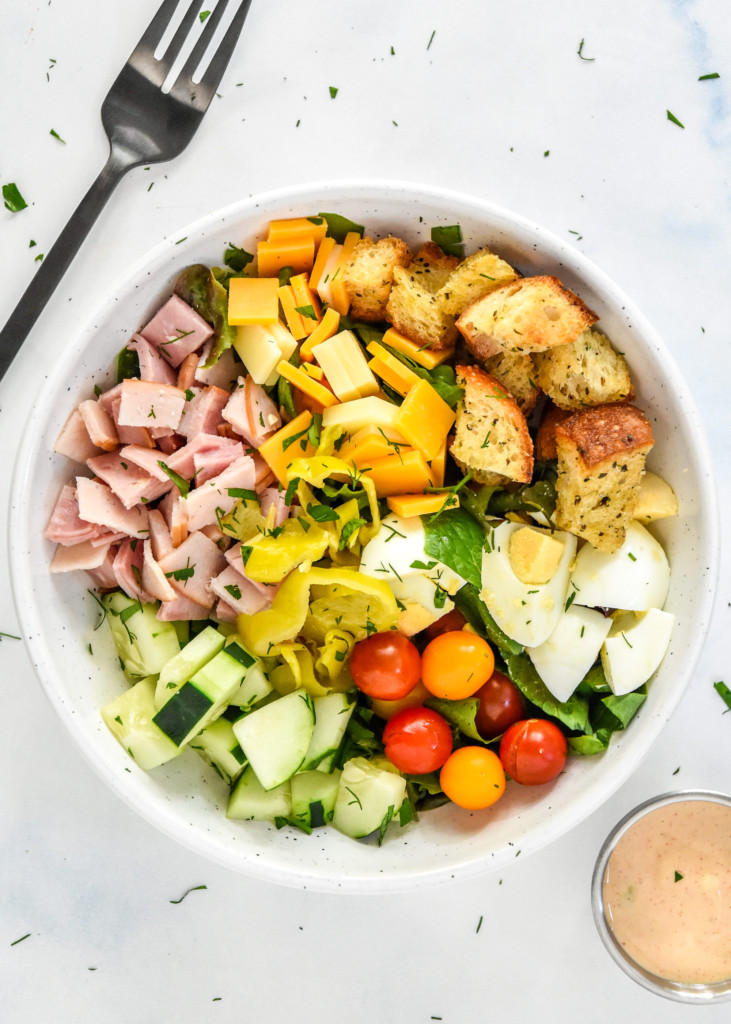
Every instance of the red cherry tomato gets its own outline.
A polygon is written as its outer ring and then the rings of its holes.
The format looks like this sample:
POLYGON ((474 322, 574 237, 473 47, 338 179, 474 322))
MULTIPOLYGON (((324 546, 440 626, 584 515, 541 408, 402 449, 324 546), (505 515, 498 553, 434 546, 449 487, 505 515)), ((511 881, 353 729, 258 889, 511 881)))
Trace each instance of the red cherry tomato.
POLYGON ((395 631, 376 633, 355 644, 349 662, 350 672, 357 687, 370 697, 382 700, 398 700, 410 693, 419 681, 421 673, 421 660, 418 650, 408 638, 395 631))
POLYGON ((465 746, 454 751, 446 761, 440 772, 440 784, 444 792, 454 803, 463 808, 471 810, 483 809, 492 805, 503 795, 506 783, 504 770, 498 756, 492 751, 484 747, 474 746, 465 746))
POLYGON ((422 656, 422 677, 425 687, 436 697, 455 700, 472 696, 492 675, 494 668, 494 658, 492 650, 485 640, 475 634, 464 631, 451 631, 439 635, 427 645, 422 656))
POLYGON ((566 761, 567 751, 566 739, 560 729, 552 722, 540 719, 529 719, 516 722, 508 728, 501 740, 499 751, 501 761, 506 773, 515 781, 524 785, 537 785, 546 783, 557 777, 563 769, 566 761))
POLYGON ((402 773, 420 775, 435 771, 443 765, 451 753, 453 740, 451 728, 445 719, 435 711, 424 707, 407 708, 392 717, 384 728, 383 739, 386 756, 402 773))
POLYGON ((513 682, 504 674, 495 670, 489 680, 473 695, 479 699, 479 706, 475 718, 475 726, 482 737, 488 741, 502 735, 510 725, 524 718, 525 710, 522 695, 513 682))
POLYGON ((466 621, 462 613, 457 608, 453 608, 452 610, 424 629, 424 636, 430 641, 445 632, 461 630, 466 621))

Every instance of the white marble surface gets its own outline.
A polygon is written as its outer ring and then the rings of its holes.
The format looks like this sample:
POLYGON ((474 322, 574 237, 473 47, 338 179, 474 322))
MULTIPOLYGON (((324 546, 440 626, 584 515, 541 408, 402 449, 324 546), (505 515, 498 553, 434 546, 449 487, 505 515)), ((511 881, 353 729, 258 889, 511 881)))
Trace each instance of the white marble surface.
MULTIPOLYGON (((725 543, 729 537, 728 305, 731 29, 723 0, 637 0, 487 3, 476 0, 327 3, 307 0, 255 0, 237 53, 195 141, 176 162, 134 172, 123 182, 0 388, 0 448, 8 471, 34 394, 88 306, 134 259, 202 213, 269 187, 328 177, 397 177, 448 186, 494 200, 572 239, 631 295, 655 325, 689 381, 716 460, 725 543), (667 120, 668 108, 686 128, 667 120)), ((626 810, 650 795, 680 786, 731 789, 731 721, 711 684, 729 675, 727 638, 731 619, 731 559, 719 551, 720 586, 708 642, 681 705, 635 775, 609 802, 562 840, 501 872, 411 895, 345 897, 278 888, 230 873, 177 846, 120 804, 82 761, 42 694, 21 643, 3 635, 0 645, 3 714, 0 750, 0 1019, 4 1022, 302 1021, 467 1022, 488 1014, 496 1019, 687 1021, 697 1010, 660 1000, 631 983, 609 960, 594 930, 588 896, 592 865, 605 833, 626 810)), ((152 2, 60 0, 22 5, 0 0, 0 184, 15 180, 30 206, 18 215, 0 209, 0 323, 4 321, 36 268, 34 256, 47 250, 106 155, 97 109, 151 14, 152 2)), ((4 550, 0 554, 0 632, 18 634, 4 550)), ((702 1011, 704 1021, 726 1021, 730 1010, 721 1006, 702 1011)), ((7 473, 0 506, 7 509, 7 473)))

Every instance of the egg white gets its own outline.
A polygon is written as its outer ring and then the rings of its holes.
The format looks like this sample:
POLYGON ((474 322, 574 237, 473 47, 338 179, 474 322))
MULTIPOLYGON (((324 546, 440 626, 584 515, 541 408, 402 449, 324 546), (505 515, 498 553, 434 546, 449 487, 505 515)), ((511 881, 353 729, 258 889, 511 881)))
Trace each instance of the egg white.
POLYGON ((582 606, 641 611, 663 607, 669 586, 670 570, 667 558, 661 545, 640 522, 632 521, 627 528, 625 541, 619 549, 610 553, 599 551, 588 543, 579 551, 571 577, 571 585, 575 592, 574 603, 582 606))

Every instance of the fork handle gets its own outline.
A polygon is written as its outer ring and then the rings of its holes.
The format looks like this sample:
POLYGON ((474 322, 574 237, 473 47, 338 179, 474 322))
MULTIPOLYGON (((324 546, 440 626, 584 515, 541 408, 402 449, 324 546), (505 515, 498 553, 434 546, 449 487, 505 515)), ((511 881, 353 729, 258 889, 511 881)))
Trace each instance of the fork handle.
POLYGON ((52 247, 46 255, 32 280, 0 333, 0 378, 1 380, 37 320, 116 186, 131 165, 124 156, 113 148, 103 169, 82 200, 52 247))

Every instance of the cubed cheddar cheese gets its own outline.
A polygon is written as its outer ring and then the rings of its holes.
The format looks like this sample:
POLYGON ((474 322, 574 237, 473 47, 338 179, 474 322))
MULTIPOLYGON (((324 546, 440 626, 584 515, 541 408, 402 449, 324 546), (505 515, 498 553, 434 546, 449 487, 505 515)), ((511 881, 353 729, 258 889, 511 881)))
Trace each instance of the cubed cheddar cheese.
POLYGON ((353 433, 340 449, 339 454, 344 461, 352 463, 359 469, 365 466, 370 466, 373 460, 382 458, 396 453, 403 448, 408 447, 401 436, 390 428, 376 428, 367 426, 353 433))
POLYGON ((233 326, 252 324, 270 324, 277 321, 279 313, 278 283, 275 278, 232 277, 229 282, 228 299, 228 321, 233 326))
POLYGON ((333 237, 324 237, 317 250, 317 253, 309 280, 309 286, 314 291, 318 290, 319 286, 324 275, 325 268, 331 258, 336 247, 340 249, 333 237))
POLYGON ((400 360, 381 345, 376 342, 371 342, 368 346, 368 351, 374 356, 368 363, 371 370, 400 395, 405 396, 408 392, 421 378, 400 360))
POLYGON ((456 418, 453 410, 437 393, 428 381, 420 379, 418 383, 411 388, 395 416, 393 425, 404 437, 407 441, 422 452, 427 461, 436 458, 456 418))
POLYGON ((295 307, 303 318, 303 323, 307 336, 311 335, 316 329, 321 318, 321 309, 319 298, 311 290, 307 282, 307 275, 301 274, 291 277, 290 284, 294 297, 295 307))
POLYGON ((447 508, 456 507, 459 503, 459 498, 446 492, 436 494, 403 494, 388 496, 387 501, 389 509, 396 514, 403 517, 407 517, 427 515, 434 515, 443 510, 445 503, 447 508))
POLYGON ((447 440, 446 437, 437 454, 430 463, 430 467, 432 476, 432 486, 441 487, 444 483, 446 468, 447 446, 447 440))
POLYGON ((303 363, 301 369, 315 380, 321 382, 324 378, 324 373, 320 367, 313 363, 307 362, 303 363))
POLYGON ((400 407, 382 398, 374 396, 369 396, 326 409, 323 414, 323 426, 341 426, 346 433, 353 434, 369 425, 375 429, 381 426, 384 430, 393 429, 395 416, 400 407))
POLYGON ((361 239, 361 235, 356 232, 349 232, 346 236, 339 257, 336 270, 331 279, 330 284, 332 298, 330 304, 342 315, 346 315, 350 306, 350 299, 344 281, 344 270, 352 254, 354 247, 361 239))
POLYGON ((338 404, 338 399, 330 390, 302 369, 294 366, 288 362, 282 360, 277 367, 277 372, 295 387, 313 399, 323 408, 338 404))
POLYGON ((343 403, 375 394, 379 389, 378 382, 369 368, 363 350, 352 331, 343 331, 312 348, 312 354, 323 370, 333 391, 343 403))
POLYGON ((431 485, 431 477, 429 468, 421 452, 414 449, 404 448, 397 453, 373 460, 370 467, 362 469, 363 475, 373 480, 378 498, 399 494, 424 492, 425 488, 431 485))
POLYGON ((312 238, 316 246, 320 245, 326 234, 327 224, 323 218, 290 218, 271 221, 268 228, 267 241, 281 244, 303 239, 312 238))
POLYGON ((334 336, 339 331, 340 314, 330 306, 325 312, 323 318, 310 335, 303 342, 300 351, 300 355, 302 359, 308 362, 314 362, 314 357, 312 353, 312 348, 316 345, 334 336))
POLYGON ((305 318, 296 309, 296 301, 294 296, 294 292, 290 285, 286 285, 278 288, 278 297, 289 329, 295 339, 300 340, 308 335, 307 329, 305 326, 305 318))
POLYGON ((258 449, 258 453, 268 464, 282 485, 286 485, 286 474, 287 468, 291 462, 298 458, 308 457, 315 454, 315 449, 309 441, 307 435, 312 419, 312 412, 304 411, 288 424, 282 428, 264 442, 258 449), (292 437, 297 439, 287 444, 292 437))
POLYGON ((432 369, 450 359, 454 353, 454 348, 436 351, 422 347, 393 328, 389 328, 384 335, 383 344, 387 345, 408 356, 420 365, 427 369, 432 369))
POLYGON ((237 327, 236 336, 233 341, 233 346, 255 383, 263 385, 269 383, 278 363, 283 359, 288 360, 296 347, 296 341, 280 321, 268 325, 250 324, 237 327))
POLYGON ((257 247, 257 264, 259 277, 277 277, 281 269, 285 267, 291 267, 294 273, 303 273, 311 271, 314 263, 315 241, 310 235, 297 238, 284 239, 278 242, 260 241, 257 247))

